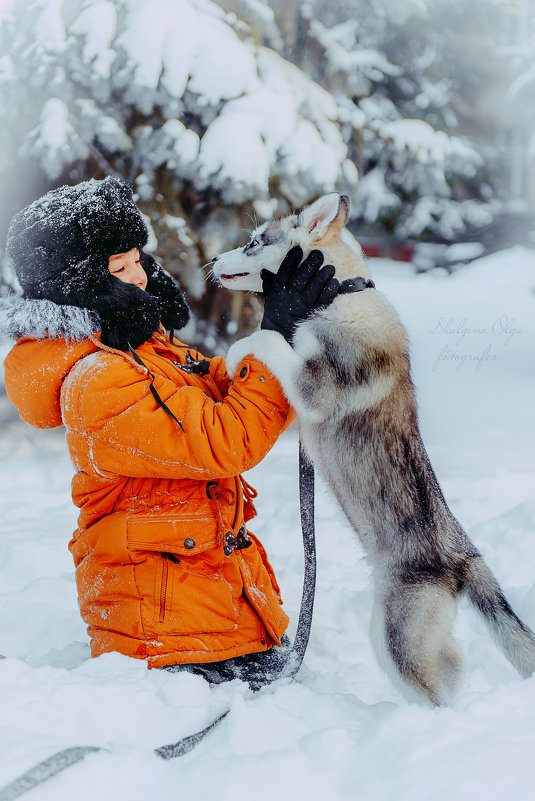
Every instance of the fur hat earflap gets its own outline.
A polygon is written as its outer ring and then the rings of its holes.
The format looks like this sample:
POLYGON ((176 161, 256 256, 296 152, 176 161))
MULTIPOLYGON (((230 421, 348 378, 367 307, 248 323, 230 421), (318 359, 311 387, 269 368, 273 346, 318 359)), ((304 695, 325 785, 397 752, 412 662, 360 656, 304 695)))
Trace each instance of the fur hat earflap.
POLYGON ((148 231, 142 216, 133 201, 131 187, 113 176, 99 181, 92 179, 74 186, 63 186, 49 192, 16 214, 10 225, 6 249, 26 298, 50 300, 57 304, 77 306, 98 312, 102 323, 102 342, 110 347, 125 349, 130 345, 135 348, 151 337, 163 317, 160 313, 159 290, 163 292, 162 309, 172 312, 173 293, 179 295, 179 310, 172 321, 183 320, 187 305, 177 284, 159 268, 146 292, 133 285, 125 283, 109 272, 108 257, 137 248, 141 252, 148 239, 148 231), (167 287, 168 279, 173 282, 173 292, 167 287), (160 270, 166 279, 158 278, 160 270))
POLYGON ((142 266, 148 278, 146 291, 157 298, 160 310, 162 324, 166 329, 179 330, 187 324, 190 314, 190 310, 184 295, 177 281, 159 265, 151 254, 141 251, 140 254, 142 266))

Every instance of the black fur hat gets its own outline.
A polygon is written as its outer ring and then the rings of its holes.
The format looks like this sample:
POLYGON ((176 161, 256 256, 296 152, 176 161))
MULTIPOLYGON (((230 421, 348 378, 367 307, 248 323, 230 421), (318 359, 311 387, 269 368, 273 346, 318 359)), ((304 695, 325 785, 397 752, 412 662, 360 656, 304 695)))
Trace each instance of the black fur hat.
POLYGON ((148 231, 141 214, 133 202, 131 189, 127 183, 112 177, 99 181, 92 179, 74 186, 63 186, 49 192, 16 214, 8 231, 7 252, 26 298, 50 300, 58 304, 87 308, 98 312, 101 322, 103 344, 126 350, 129 343, 135 348, 150 337, 161 321, 168 328, 180 329, 189 319, 189 309, 177 282, 158 265, 152 257, 142 251, 147 241, 148 231), (126 252, 134 248, 140 249, 142 265, 148 277, 146 291, 122 281, 108 271, 108 256, 126 252))

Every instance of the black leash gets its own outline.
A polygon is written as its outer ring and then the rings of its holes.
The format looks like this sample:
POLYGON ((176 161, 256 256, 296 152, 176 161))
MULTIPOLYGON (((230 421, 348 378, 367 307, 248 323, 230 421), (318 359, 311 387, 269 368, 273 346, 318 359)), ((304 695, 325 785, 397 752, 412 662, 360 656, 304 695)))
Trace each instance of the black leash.
POLYGON ((101 747, 83 746, 69 748, 59 752, 35 766, 7 785, 0 790, 0 801, 12 801, 72 765, 77 763, 90 753, 108 750, 101 747))
POLYGON ((299 479, 300 513, 303 543, 304 561, 304 571, 303 586, 300 610, 296 633, 293 644, 280 677, 294 678, 298 672, 303 661, 309 640, 312 622, 316 582, 316 554, 314 512, 314 469, 305 452, 301 440, 299 446, 299 479))
MULTIPOLYGON (((299 477, 300 509, 304 554, 304 571, 303 588, 299 618, 295 638, 285 663, 279 675, 273 681, 283 678, 293 679, 300 669, 308 644, 312 622, 316 577, 316 559, 314 517, 314 470, 300 442, 299 451, 299 477)), ((110 749, 94 746, 79 746, 62 750, 28 770, 19 777, 0 789, 0 801, 13 801, 25 793, 83 759, 89 754, 110 749)), ((158 747, 153 752, 158 756, 166 760, 182 756, 193 750, 230 713, 230 707, 204 729, 180 739, 178 742, 158 747)))

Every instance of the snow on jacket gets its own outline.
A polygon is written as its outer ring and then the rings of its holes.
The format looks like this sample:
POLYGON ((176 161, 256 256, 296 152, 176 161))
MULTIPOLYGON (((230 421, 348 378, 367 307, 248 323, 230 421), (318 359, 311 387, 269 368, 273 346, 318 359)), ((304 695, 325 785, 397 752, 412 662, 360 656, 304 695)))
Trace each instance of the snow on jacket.
MULTIPOLYGON (((150 391, 150 376, 119 352, 104 352, 98 340, 53 337, 40 338, 21 337, 5 359, 6 391, 25 422, 44 429, 65 424, 68 445, 76 471, 72 484, 72 497, 80 511, 77 530, 68 546, 74 558, 81 614, 88 625, 93 657, 114 650, 148 661, 149 666, 216 661, 277 646, 289 622, 282 608, 278 585, 261 543, 248 531, 252 545, 225 554, 224 545, 235 540, 255 511, 251 500, 255 493, 239 475, 262 460, 291 419, 291 412, 276 379, 252 355, 244 360, 230 383, 223 358, 209 359, 209 373, 203 376, 186 371, 187 346, 158 333, 136 350, 154 378, 154 387, 184 430, 158 405, 150 391)), ((49 301, 20 301, 38 305, 49 301)))

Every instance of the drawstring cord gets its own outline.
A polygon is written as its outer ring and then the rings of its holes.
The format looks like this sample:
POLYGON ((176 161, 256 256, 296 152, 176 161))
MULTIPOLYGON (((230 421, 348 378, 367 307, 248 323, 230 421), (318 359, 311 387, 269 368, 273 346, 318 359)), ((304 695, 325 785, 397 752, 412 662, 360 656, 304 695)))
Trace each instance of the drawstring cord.
POLYGON ((124 351, 110 347, 104 344, 95 336, 91 335, 89 338, 92 343, 99 349, 108 353, 120 356, 128 361, 138 372, 146 375, 149 374, 149 370, 145 365, 136 363, 136 361, 124 351))
MULTIPOLYGON (((149 369, 132 347, 128 343, 129 355, 124 351, 112 348, 104 344, 92 334, 89 338, 97 348, 106 352, 118 355, 125 359, 139 372, 150 377, 150 382, 149 389, 155 401, 165 412, 168 416, 174 420, 183 432, 185 431, 181 423, 161 398, 154 386, 155 376, 149 369)), ((155 333, 154 337, 159 338, 155 333)))
POLYGON ((185 432, 184 428, 181 423, 161 398, 154 386, 155 377, 146 366, 140 357, 130 345, 128 346, 131 356, 138 364, 144 368, 151 379, 151 382, 149 386, 150 391, 158 405, 162 408, 167 415, 176 422, 182 431, 185 432))
POLYGON ((221 532, 220 543, 224 545, 223 549, 226 556, 230 556, 234 550, 240 550, 250 547, 253 543, 249 536, 245 525, 241 526, 236 536, 232 530, 227 530, 223 536, 223 532, 226 527, 222 518, 220 503, 226 503, 229 507, 233 505, 236 499, 235 493, 229 487, 220 487, 217 481, 213 480, 206 483, 206 492, 211 504, 218 523, 218 531, 221 532))
POLYGON ((257 497, 258 493, 256 489, 249 484, 246 481, 240 473, 240 481, 242 485, 243 492, 247 500, 251 501, 257 497))

